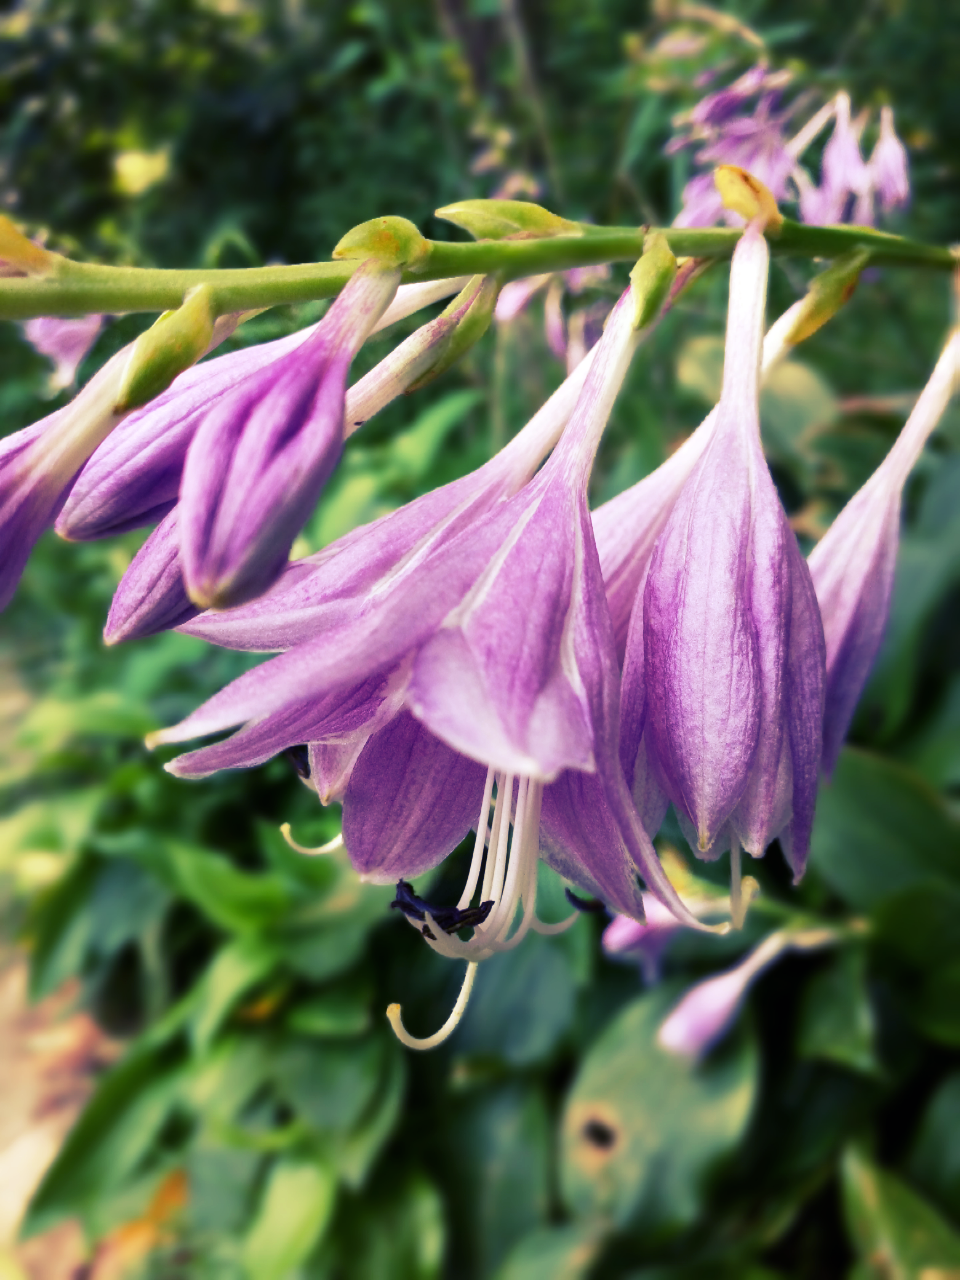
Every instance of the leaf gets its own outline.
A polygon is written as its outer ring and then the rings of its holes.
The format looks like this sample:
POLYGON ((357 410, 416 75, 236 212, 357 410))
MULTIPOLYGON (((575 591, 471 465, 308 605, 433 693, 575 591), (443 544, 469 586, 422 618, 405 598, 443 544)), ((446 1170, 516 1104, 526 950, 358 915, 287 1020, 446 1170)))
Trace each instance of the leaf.
POLYGON ((907 767, 849 747, 842 754, 832 783, 821 786, 811 844, 811 865, 841 897, 858 910, 870 910, 886 897, 926 880, 944 879, 960 885, 960 824, 952 817, 940 796, 907 767))
POLYGON ((947 967, 928 971, 918 997, 910 1008, 915 1022, 928 1037, 952 1047, 960 1047, 960 961, 956 961, 947 967))
POLYGON ((359 1041, 326 1043, 290 1038, 278 1049, 274 1062, 274 1073, 278 1089, 291 1107, 309 1126, 320 1134, 345 1134, 355 1127, 371 1104, 384 1074, 385 1039, 378 1034, 359 1041))
POLYGON ((387 451, 388 465, 393 482, 416 484, 430 471, 444 442, 453 429, 459 425, 470 411, 485 399, 485 393, 477 389, 463 389, 445 395, 421 412, 413 424, 392 438, 387 451))
POLYGON ((874 1049, 875 1021, 866 986, 866 955, 861 947, 850 947, 843 950, 811 979, 804 994, 798 1040, 799 1057, 823 1059, 866 1074, 876 1074, 879 1068, 874 1049))
POLYGON ((693 1221, 699 1210, 704 1180, 712 1165, 738 1142, 750 1115, 756 1087, 756 1056, 752 1041, 742 1035, 700 1065, 665 1051, 656 1042, 656 1032, 677 994, 676 989, 656 991, 628 1004, 588 1052, 568 1098, 562 1128, 562 1183, 566 1201, 577 1215, 586 1219, 607 1218, 620 1226, 635 1218, 652 1227, 673 1226, 693 1221))
POLYGON ((711 406, 719 401, 722 384, 724 353, 724 339, 718 335, 701 335, 688 339, 682 346, 677 357, 676 378, 678 387, 711 406))
POLYGON ((330 1167, 320 1160, 289 1157, 277 1162, 270 1172, 256 1218, 244 1242, 243 1257, 245 1271, 250 1280, 287 1280, 313 1250, 321 1238, 331 1218, 336 1196, 336 1178, 330 1167))
POLYGON ((64 1218, 83 1215, 113 1188, 120 1187, 151 1149, 177 1097, 183 1071, 176 1057, 169 1052, 135 1049, 103 1079, 32 1198, 23 1229, 24 1235, 33 1235, 55 1225, 64 1218))
POLYGON ((477 1092, 460 1101, 444 1124, 450 1176, 449 1192, 455 1211, 453 1230, 458 1252, 471 1261, 471 1274, 489 1276, 523 1237, 546 1223, 550 1200, 550 1122, 541 1090, 516 1080, 498 1087, 477 1092))
POLYGON ((83 858, 36 903, 30 926, 33 941, 30 974, 30 994, 33 999, 40 999, 53 991, 64 981, 81 971, 91 939, 91 917, 87 907, 87 900, 98 875, 98 863, 90 858, 83 858))
POLYGON ((873 913, 873 937, 914 969, 921 971, 942 967, 960 959, 960 930, 957 926, 960 915, 960 886, 933 882, 915 885, 883 901, 873 913))
POLYGON ((931 1195, 956 1218, 960 1218, 960 1070, 949 1076, 943 1081, 930 1100, 920 1123, 908 1163, 908 1170, 912 1179, 931 1195))
POLYGON ((881 1280, 944 1280, 960 1275, 960 1238, 935 1209, 897 1177, 876 1167, 854 1148, 848 1148, 842 1163, 842 1181, 844 1208, 848 1229, 861 1260, 863 1275, 881 1280))
POLYGON ((280 957, 276 947, 254 936, 241 936, 220 949, 197 984, 197 1001, 191 1021, 191 1040, 195 1052, 202 1052, 209 1044, 234 1006, 250 989, 264 980, 277 966, 280 957))
POLYGON ((595 1260, 602 1239, 595 1228, 578 1224, 561 1227, 540 1228, 523 1239, 511 1252, 496 1274, 495 1280, 582 1280, 595 1260))
POLYGON ((349 1038, 362 1034, 370 1029, 371 1021, 370 1000, 373 994, 367 984, 352 984, 325 992, 309 1000, 298 1003, 290 1011, 287 1017, 287 1027, 295 1033, 322 1038, 349 1038))
POLYGON ((66 700, 49 697, 35 703, 22 722, 17 733, 17 743, 47 755, 55 754, 74 738, 140 739, 157 727, 155 718, 118 691, 112 689, 98 691, 66 700))
POLYGON ((293 902, 292 890, 279 877, 269 874, 248 874, 237 869, 227 858, 178 841, 170 841, 167 846, 169 860, 180 892, 204 912, 212 922, 231 932, 241 932, 263 928, 278 921, 287 915, 293 902))
POLYGON ((817 430, 832 424, 839 416, 839 406, 835 395, 819 373, 801 361, 786 358, 766 376, 760 398, 760 409, 765 451, 770 457, 795 461, 804 459, 806 445, 817 430))
POLYGON ((457 1053, 494 1055, 513 1066, 525 1066, 542 1060, 552 1052, 573 1019, 575 987, 571 967, 563 948, 546 937, 530 934, 520 949, 490 958, 479 970, 473 995, 455 1042, 457 1053))
POLYGON ((396 1042, 390 1039, 386 1044, 385 1073, 374 1100, 352 1132, 330 1143, 329 1148, 339 1175, 346 1185, 356 1190, 363 1187, 378 1155, 396 1127, 399 1120, 406 1089, 407 1077, 406 1058, 396 1042))

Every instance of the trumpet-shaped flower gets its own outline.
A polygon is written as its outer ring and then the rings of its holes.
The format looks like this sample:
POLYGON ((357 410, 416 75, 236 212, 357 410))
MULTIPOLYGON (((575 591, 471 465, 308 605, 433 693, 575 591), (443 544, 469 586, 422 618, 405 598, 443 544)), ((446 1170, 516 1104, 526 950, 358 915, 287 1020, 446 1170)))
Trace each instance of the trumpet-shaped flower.
POLYGON ((33 546, 42 533, 52 525, 81 466, 122 417, 114 407, 130 349, 118 352, 91 380, 71 403, 0 442, 0 561, 0 609, 4 608, 13 594, 33 546))
POLYGON ((832 773, 856 705, 878 653, 888 617, 897 555, 903 487, 927 439, 939 421, 956 387, 960 370, 960 330, 953 331, 928 382, 893 448, 866 484, 852 497, 809 556, 808 562, 823 621, 826 646, 826 692, 824 721, 823 768, 832 773))
POLYGON ((907 153, 894 128, 893 111, 890 106, 883 106, 881 110, 880 135, 868 163, 872 182, 883 210, 887 212, 906 206, 910 198, 909 167, 907 153))
POLYGON ((357 270, 307 342, 224 393, 204 415, 187 450, 180 487, 179 529, 183 576, 189 597, 204 606, 222 607, 254 598, 274 582, 287 562, 291 545, 312 511, 342 451, 346 381, 352 359, 398 289, 400 269, 385 267, 373 260, 357 270))
MULTIPOLYGON (((475 933, 467 942, 451 935, 437 917, 401 892, 400 905, 436 950, 471 963, 517 942, 535 922, 536 863, 541 850, 588 893, 600 893, 623 912, 642 913, 638 867, 651 889, 696 927, 671 886, 633 809, 617 759, 617 664, 586 500, 587 479, 603 427, 637 340, 630 293, 619 304, 595 355, 568 382, 581 389, 572 419, 545 467, 530 478, 571 409, 569 391, 547 407, 486 469, 352 535, 308 565, 292 565, 278 587, 246 608, 198 619, 185 629, 243 647, 293 646, 239 680, 158 741, 178 740, 246 723, 232 739, 174 761, 175 772, 223 766, 234 745, 248 758, 303 742, 308 718, 343 699, 360 721, 355 730, 310 744, 310 778, 328 794, 338 787, 344 801, 344 842, 358 870, 374 880, 405 880, 437 863, 473 825, 478 833, 471 869, 458 911, 467 911, 478 889, 487 914, 470 916, 475 933), (575 780, 582 777, 603 796, 613 829, 608 840, 569 841, 566 837, 582 816, 575 780), (361 687, 384 681, 360 710, 361 687), (407 710, 396 710, 391 700, 400 692, 407 710)), ((395 1028, 407 1044, 428 1047, 406 1035, 394 1010, 395 1028)))
POLYGON ((620 753, 631 764, 644 752, 656 782, 674 803, 700 854, 715 857, 730 844, 736 881, 740 844, 758 857, 778 834, 796 875, 803 872, 812 821, 821 746, 824 659, 822 629, 810 577, 766 466, 759 437, 758 388, 761 337, 769 253, 763 235, 752 223, 737 247, 732 265, 723 390, 712 432, 659 535, 630 624, 624 672, 624 720, 620 753))

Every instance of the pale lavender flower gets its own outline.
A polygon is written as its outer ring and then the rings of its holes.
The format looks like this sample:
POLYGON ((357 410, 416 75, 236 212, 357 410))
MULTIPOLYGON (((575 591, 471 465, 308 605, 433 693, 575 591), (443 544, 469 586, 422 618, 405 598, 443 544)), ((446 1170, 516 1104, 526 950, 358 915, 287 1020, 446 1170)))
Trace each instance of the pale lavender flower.
POLYGON ((960 370, 960 330, 953 331, 928 382, 893 448, 865 485, 853 496, 811 553, 808 562, 822 617, 826 644, 826 693, 824 723, 823 768, 832 773, 857 703, 880 648, 889 613, 899 539, 902 489, 930 434, 934 430, 957 387, 960 370))
POLYGON ((890 106, 883 106, 881 111, 880 134, 868 164, 872 184, 877 192, 882 209, 886 212, 908 205, 910 197, 909 168, 907 153, 894 128, 893 111, 890 106))
POLYGON ((81 466, 123 416, 114 410, 130 349, 118 352, 91 380, 69 405, 0 441, 0 609, 4 608, 13 594, 33 546, 44 531, 52 525, 81 466))
POLYGON ((866 223, 872 222, 872 191, 871 176, 861 154, 859 141, 863 126, 863 120, 853 122, 849 95, 842 92, 835 98, 835 122, 833 131, 824 148, 821 164, 821 187, 837 211, 833 221, 842 221, 850 198, 854 198, 854 219, 866 223))
POLYGON ((698 853, 715 858, 729 844, 736 864, 741 844, 757 857, 778 834, 795 875, 802 874, 809 842, 821 750, 824 657, 822 630, 810 577, 766 466, 759 437, 758 377, 769 252, 761 231, 751 223, 735 251, 731 274, 724 384, 715 427, 660 532, 631 623, 624 672, 624 760, 636 760, 642 743, 657 783, 674 803, 698 853))
MULTIPOLYGON (((659 980, 662 957, 672 940, 688 926, 652 894, 643 893, 644 920, 640 921, 624 915, 615 915, 602 934, 602 946, 605 953, 612 958, 636 961, 640 966, 646 983, 652 985, 659 980)), ((684 899, 689 910, 699 917, 729 911, 730 899, 693 899, 687 894, 684 899)))
POLYGON ((783 930, 770 935, 733 968, 703 981, 690 988, 662 1023, 658 1031, 657 1040, 661 1047, 672 1053, 695 1060, 700 1058, 732 1028, 751 984, 772 964, 790 950, 809 950, 835 943, 838 935, 824 928, 799 931, 783 930))
POLYGON ((92 347, 102 328, 104 316, 100 314, 92 314, 68 320, 60 317, 38 317, 26 322, 23 327, 26 338, 37 351, 52 361, 54 367, 49 380, 50 391, 54 393, 72 385, 75 379, 78 367, 92 347))

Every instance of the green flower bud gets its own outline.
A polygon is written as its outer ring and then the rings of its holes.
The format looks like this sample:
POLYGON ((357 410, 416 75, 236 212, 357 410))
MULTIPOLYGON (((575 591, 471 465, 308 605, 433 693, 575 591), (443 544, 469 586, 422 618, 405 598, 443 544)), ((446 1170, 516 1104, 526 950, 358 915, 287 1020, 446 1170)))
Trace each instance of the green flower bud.
POLYGON ((209 285, 201 285, 188 292, 180 309, 163 313, 154 325, 135 341, 122 377, 115 405, 115 412, 122 413, 145 404, 166 389, 179 374, 194 364, 206 351, 212 338, 216 316, 213 304, 213 295, 209 285))
POLYGON ((408 387, 408 392, 415 391, 433 380, 450 367, 471 347, 481 338, 491 323, 500 289, 500 282, 493 276, 475 276, 443 312, 441 317, 452 317, 462 312, 462 317, 443 345, 437 358, 428 370, 408 387))
POLYGON ((475 199, 457 202, 437 210, 435 215, 466 230, 477 239, 523 239, 555 237, 562 235, 584 235, 584 230, 580 224, 560 217, 533 203, 520 201, 475 199))
POLYGON ((414 267, 429 255, 430 245, 411 221, 401 217, 390 216, 372 219, 357 225, 343 236, 334 249, 332 255, 333 259, 378 259, 385 265, 396 267, 414 267))
POLYGON ((677 273, 677 261, 669 246, 666 236, 659 232, 651 232, 645 237, 643 253, 630 274, 632 292, 635 303, 634 328, 640 329, 650 324, 657 314, 668 295, 677 273))

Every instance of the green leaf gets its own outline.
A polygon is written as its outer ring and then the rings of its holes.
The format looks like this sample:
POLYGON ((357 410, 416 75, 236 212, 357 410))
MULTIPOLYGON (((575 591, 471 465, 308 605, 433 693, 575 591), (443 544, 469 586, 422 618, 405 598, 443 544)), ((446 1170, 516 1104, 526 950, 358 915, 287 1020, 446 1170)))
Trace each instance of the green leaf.
POLYGON ((832 1061, 856 1071, 874 1075, 879 1069, 874 1049, 875 1021, 866 986, 866 955, 861 947, 850 947, 843 950, 812 978, 806 989, 802 1006, 798 1042, 798 1056, 832 1061))
POLYGON ((288 1280, 318 1244, 331 1218, 336 1196, 336 1178, 331 1168, 322 1160, 290 1157, 277 1162, 271 1170, 256 1218, 244 1242, 243 1261, 248 1280, 288 1280))
POLYGON ((872 1276, 880 1280, 932 1280, 935 1275, 954 1276, 960 1268, 960 1238, 936 1210, 897 1177, 876 1167, 853 1147, 845 1153, 842 1165, 843 1200, 848 1229, 861 1260, 864 1277, 872 1276))
POLYGON ((278 1088, 292 1109, 313 1129, 321 1134, 345 1134, 356 1126, 372 1103, 384 1074, 385 1040, 379 1034, 359 1041, 326 1043, 290 1038, 277 1051, 273 1068, 278 1088))
POLYGON ((98 876, 98 863, 90 858, 83 858, 39 900, 33 912, 30 929, 33 939, 30 975, 30 992, 33 999, 39 999, 55 990, 63 981, 81 971, 90 944, 92 920, 86 903, 98 876))
POLYGON ((370 1029, 372 1019, 370 1005, 372 993, 368 984, 354 984, 325 992, 309 1000, 298 1003, 289 1012, 286 1023, 289 1030, 302 1035, 333 1039, 353 1037, 362 1034, 370 1029))
POLYGON ((960 1070, 947 1077, 933 1095, 921 1120, 908 1163, 909 1175, 956 1218, 960 1218, 960 1070))
POLYGON ((911 1005, 911 1012, 915 1022, 929 1038, 953 1047, 960 1047, 960 959, 946 967, 928 971, 918 997, 911 1005))
POLYGON ((121 1185, 150 1152, 178 1094, 183 1071, 176 1057, 167 1052, 134 1050, 103 1079, 32 1198, 23 1230, 25 1235, 34 1235, 69 1217, 86 1215, 102 1197, 121 1185))
POLYGON ((836 892, 855 908, 868 911, 887 897, 924 880, 945 879, 960 885, 960 824, 952 817, 940 796, 907 767, 849 747, 843 752, 832 782, 821 786, 811 844, 811 864, 836 892))
POLYGON ((34 704, 21 723, 17 732, 17 743, 47 755, 57 753, 74 738, 140 739, 157 727, 155 718, 119 691, 111 689, 98 691, 70 699, 44 698, 34 704))
POLYGON ((787 461, 805 459, 806 446, 816 431, 831 425, 839 415, 839 405, 835 395, 819 373, 801 361, 786 359, 775 367, 765 379, 760 398, 760 408, 765 450, 769 456, 787 461))
POLYGON ((386 451, 392 480, 412 484, 421 481, 434 465, 439 451, 447 437, 463 420, 471 410, 484 400, 485 393, 477 389, 463 389, 443 396, 420 414, 412 425, 395 436, 386 451))
POLYGON ((455 1042, 458 1053, 493 1055, 514 1066, 525 1066, 544 1059, 553 1051, 573 1019, 575 987, 570 964, 562 946, 543 936, 531 934, 517 950, 492 957, 479 970, 473 995, 455 1042))
POLYGON ((687 340, 678 353, 676 367, 676 378, 678 386, 684 391, 710 405, 716 404, 719 399, 721 389, 724 357, 724 339, 718 335, 700 335, 687 340))
POLYGON ((235 1005, 243 996, 275 970, 280 957, 276 947, 255 936, 241 936, 220 949, 197 985, 197 1002, 191 1021, 191 1039, 195 1052, 202 1052, 209 1044, 235 1005))
POLYGON ((231 932, 242 932, 260 929, 277 922, 287 915, 293 902, 292 891, 283 880, 272 874, 250 874, 239 871, 227 858, 178 841, 171 841, 167 846, 168 857, 180 892, 204 912, 213 923, 231 932))
POLYGON ((375 1098, 355 1128, 349 1134, 329 1140, 327 1145, 339 1175, 346 1185, 355 1190, 361 1189, 365 1184, 377 1157, 399 1122, 406 1089, 407 1075, 406 1057, 396 1042, 392 1039, 385 1042, 384 1073, 375 1098))
POLYGON ((916 885, 883 901, 873 913, 873 937, 913 968, 922 971, 942 967, 960 959, 960 886, 933 882, 916 885))
POLYGON ((523 1237, 546 1223, 550 1202, 550 1122, 542 1092, 530 1085, 515 1081, 464 1097, 443 1122, 448 1155, 445 1165, 450 1171, 449 1193, 454 1207, 453 1230, 458 1252, 471 1261, 473 1275, 489 1276, 523 1237))
POLYGON ((536 1230, 522 1240, 511 1252, 496 1274, 496 1280, 579 1280, 586 1275, 596 1258, 602 1240, 595 1228, 578 1224, 561 1227, 547 1227, 536 1230))
POLYGON ((704 1181, 709 1170, 741 1137, 752 1108, 756 1085, 756 1055, 751 1041, 742 1034, 700 1065, 665 1051, 656 1042, 657 1029, 677 995, 676 989, 643 996, 625 1007, 588 1053, 568 1098, 562 1128, 562 1180, 566 1201, 577 1215, 586 1219, 607 1218, 620 1226, 635 1218, 652 1227, 673 1226, 693 1221, 699 1211, 704 1181))

